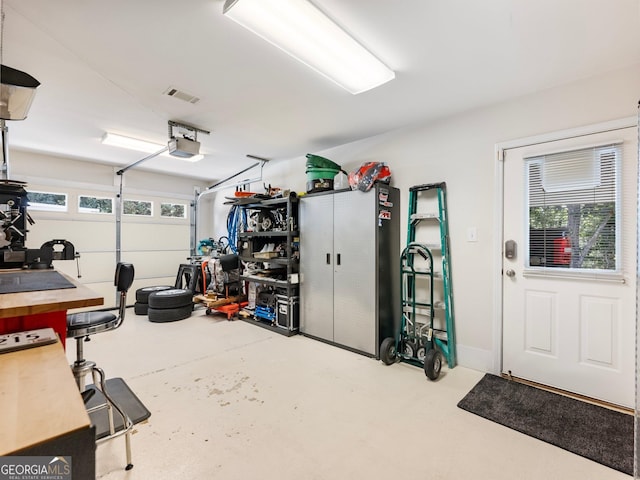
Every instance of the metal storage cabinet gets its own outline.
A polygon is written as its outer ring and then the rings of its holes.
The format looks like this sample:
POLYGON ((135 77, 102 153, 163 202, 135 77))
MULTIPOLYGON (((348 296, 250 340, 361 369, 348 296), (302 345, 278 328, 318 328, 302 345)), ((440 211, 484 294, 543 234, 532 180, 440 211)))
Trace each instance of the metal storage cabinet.
POLYGON ((301 299, 300 330, 303 334, 378 358, 380 342, 387 336, 394 336, 400 317, 399 256, 400 195, 396 188, 377 183, 369 192, 343 191, 307 195, 301 198, 299 215, 300 233, 300 277, 301 299))

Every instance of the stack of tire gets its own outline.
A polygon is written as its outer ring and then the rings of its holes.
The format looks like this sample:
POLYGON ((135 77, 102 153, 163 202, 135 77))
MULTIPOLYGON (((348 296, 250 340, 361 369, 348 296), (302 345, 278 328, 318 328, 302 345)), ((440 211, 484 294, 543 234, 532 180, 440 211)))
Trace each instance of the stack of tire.
POLYGON ((153 292, 148 297, 148 304, 147 313, 149 321, 157 323, 171 322, 185 319, 191 316, 193 309, 193 294, 191 290, 187 289, 170 288, 153 292))
POLYGON ((166 286, 153 286, 145 287, 141 288, 136 291, 136 301, 134 305, 134 311, 136 315, 148 315, 148 299, 151 294, 160 291, 172 289, 175 287, 164 285, 166 286))

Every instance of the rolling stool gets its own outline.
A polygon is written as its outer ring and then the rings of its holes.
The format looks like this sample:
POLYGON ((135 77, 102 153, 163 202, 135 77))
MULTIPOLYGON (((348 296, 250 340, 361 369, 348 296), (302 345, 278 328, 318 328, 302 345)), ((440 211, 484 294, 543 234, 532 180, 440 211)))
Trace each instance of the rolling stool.
POLYGON ((133 424, 130 418, 113 400, 106 390, 104 371, 97 366, 95 362, 84 359, 83 350, 83 342, 90 340, 90 335, 118 328, 124 321, 126 310, 126 299, 127 293, 133 282, 134 276, 134 268, 132 264, 120 262, 116 267, 114 283, 119 294, 119 311, 117 316, 109 312, 95 311, 76 313, 67 315, 67 337, 76 339, 76 359, 72 366, 72 371, 79 389, 86 403, 91 396, 89 390, 85 391, 84 377, 91 371, 95 387, 99 388, 105 399, 105 403, 88 409, 88 414, 106 407, 109 421, 109 435, 97 440, 97 444, 125 434, 127 464, 125 469, 129 470, 134 467, 131 461, 131 452, 130 437, 133 424), (114 425, 112 408, 116 410, 123 420, 123 428, 116 432, 114 425))

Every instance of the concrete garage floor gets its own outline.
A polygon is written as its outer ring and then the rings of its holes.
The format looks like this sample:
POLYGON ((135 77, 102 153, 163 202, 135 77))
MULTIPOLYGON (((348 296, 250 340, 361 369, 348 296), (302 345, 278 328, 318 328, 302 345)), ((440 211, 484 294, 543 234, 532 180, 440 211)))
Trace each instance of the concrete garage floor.
MULTIPOLYGON (((484 373, 461 367, 444 371, 437 382, 428 381, 421 370, 403 363, 385 367, 381 362, 298 335, 289 338, 241 321, 227 321, 225 316, 207 315, 199 307, 188 320, 155 325, 129 308, 124 325, 117 331, 94 335, 84 354, 104 368, 108 377, 122 377, 152 413, 148 420, 135 426, 132 441, 134 469, 125 472, 124 438, 119 438, 97 447, 97 477, 106 480, 244 479, 312 480, 413 478, 420 479, 527 479, 600 480, 632 478, 624 474, 476 416, 456 407, 457 402, 481 379, 484 373)), ((71 361, 75 346, 70 340, 67 351, 71 361)))

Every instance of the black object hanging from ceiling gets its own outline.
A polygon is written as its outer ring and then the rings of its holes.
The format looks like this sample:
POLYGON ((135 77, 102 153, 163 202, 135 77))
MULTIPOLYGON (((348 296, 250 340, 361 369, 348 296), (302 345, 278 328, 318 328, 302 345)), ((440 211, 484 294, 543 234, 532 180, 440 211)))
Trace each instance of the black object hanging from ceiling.
POLYGON ((0 65, 0 119, 7 120, 24 120, 28 113, 30 107, 35 96, 36 89, 41 83, 30 75, 24 72, 5 65, 0 65))

